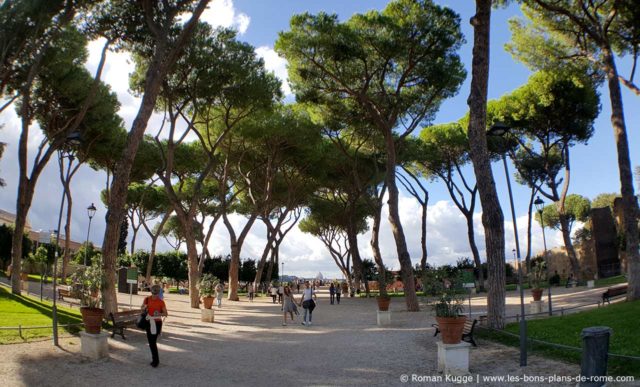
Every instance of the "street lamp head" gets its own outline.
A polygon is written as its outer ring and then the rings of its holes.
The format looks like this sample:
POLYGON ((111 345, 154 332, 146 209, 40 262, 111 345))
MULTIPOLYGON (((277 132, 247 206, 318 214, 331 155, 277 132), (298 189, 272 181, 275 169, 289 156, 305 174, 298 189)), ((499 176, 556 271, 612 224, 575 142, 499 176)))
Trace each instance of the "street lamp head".
POLYGON ((538 212, 542 213, 544 206, 544 202, 538 195, 536 199, 534 202, 534 204, 538 212))
POLYGON ((511 128, 506 124, 502 122, 495 122, 490 128, 487 132, 487 135, 491 136, 500 137, 504 136, 507 132, 508 133, 511 128))
POLYGON ((92 204, 88 207, 87 206, 87 211, 89 219, 93 219, 92 218, 95 214, 97 209, 96 208, 94 205, 94 203, 90 203, 92 204))
POLYGON ((67 146, 76 147, 80 145, 81 145, 81 136, 80 132, 75 132, 69 133, 66 138, 65 143, 67 146))

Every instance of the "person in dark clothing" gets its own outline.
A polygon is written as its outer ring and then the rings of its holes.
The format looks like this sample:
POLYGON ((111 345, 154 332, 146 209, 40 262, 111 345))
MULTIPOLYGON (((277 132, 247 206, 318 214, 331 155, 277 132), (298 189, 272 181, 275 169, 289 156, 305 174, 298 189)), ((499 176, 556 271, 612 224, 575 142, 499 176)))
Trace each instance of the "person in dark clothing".
POLYGON ((332 282, 329 288, 330 300, 330 304, 333 305, 335 300, 335 287, 333 283, 332 282))
POLYGON ((150 365, 155 368, 159 365, 159 356, 157 346, 157 341, 162 329, 162 317, 166 317, 168 315, 165 303, 159 296, 161 288, 160 285, 153 285, 151 288, 152 295, 144 300, 142 307, 147 313, 146 333, 150 350, 152 355, 152 361, 150 365))
POLYGON ((340 302, 342 291, 340 284, 337 284, 335 287, 335 292, 336 300, 337 304, 340 304, 340 302))

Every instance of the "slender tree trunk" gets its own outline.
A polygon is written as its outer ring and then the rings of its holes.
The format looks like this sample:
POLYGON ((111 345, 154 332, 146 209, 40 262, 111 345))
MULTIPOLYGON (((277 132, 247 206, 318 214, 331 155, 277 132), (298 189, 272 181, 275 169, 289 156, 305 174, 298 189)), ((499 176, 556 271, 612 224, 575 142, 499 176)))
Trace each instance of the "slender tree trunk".
POLYGON ((251 228, 257 217, 257 214, 252 214, 245 225, 239 237, 237 239, 234 230, 225 213, 223 216, 223 221, 229 232, 231 252, 231 260, 229 268, 229 287, 228 300, 233 301, 239 301, 238 292, 238 287, 240 263, 240 254, 242 246, 248 232, 251 228))
POLYGON ((355 278, 355 283, 356 289, 360 289, 360 285, 366 283, 366 278, 364 275, 363 265, 361 257, 359 253, 359 249, 357 239, 357 232, 354 225, 350 224, 348 228, 347 235, 350 253, 352 257, 354 278, 355 278))
POLYGON ((149 255, 149 259, 147 263, 146 274, 145 278, 147 283, 151 283, 151 278, 153 265, 156 251, 157 241, 163 229, 171 214, 171 211, 167 211, 163 216, 158 226, 155 234, 151 232, 149 228, 146 225, 146 223, 143 224, 145 228, 149 234, 152 240, 150 253, 149 255))
POLYGON ((256 270, 256 275, 253 282, 256 290, 262 281, 262 275, 266 264, 269 253, 272 249, 273 244, 275 240, 275 231, 268 221, 269 220, 264 220, 264 223, 267 224, 267 242, 264 249, 260 260, 258 263, 256 270))
POLYGON ((421 270, 426 270, 427 262, 428 255, 426 242, 427 226, 427 217, 428 203, 429 197, 428 192, 425 192, 424 202, 422 204, 421 230, 421 243, 422 255, 420 263, 421 270))
POLYGON ((191 235, 187 235, 193 232, 187 231, 185 235, 187 250, 188 262, 189 284, 189 291, 191 307, 197 309, 199 308, 200 297, 199 294, 199 286, 200 274, 198 262, 198 257, 195 238, 191 235))
POLYGON ((419 306, 415 288, 415 280, 410 256, 407 248, 406 241, 399 214, 398 204, 399 196, 396 180, 395 172, 396 164, 396 157, 395 142, 391 131, 385 132, 385 138, 387 154, 386 167, 386 181, 389 194, 388 202, 390 226, 394 236, 400 267, 400 271, 404 286, 405 300, 408 312, 419 311, 419 306))
POLYGON ((60 159, 59 162, 60 179, 62 183, 67 205, 65 228, 65 236, 64 253, 63 257, 61 278, 64 283, 67 276, 67 271, 70 258, 71 225, 72 209, 72 202, 73 202, 70 189, 70 183, 72 178, 79 168, 80 164, 78 162, 72 170, 71 168, 74 158, 69 158, 67 175, 64 174, 64 160, 60 159))
POLYGON ((64 192, 66 199, 66 214, 65 231, 64 253, 63 257, 61 278, 64 283, 67 275, 67 270, 69 262, 70 252, 71 230, 72 203, 72 199, 70 189, 67 183, 64 188, 64 192))
POLYGON ((382 198, 386 189, 386 185, 376 199, 376 207, 373 216, 373 222, 371 232, 371 238, 370 243, 374 260, 377 266, 379 275, 378 281, 380 296, 387 296, 386 285, 387 287, 386 278, 386 268, 383 261, 379 245, 379 231, 381 223, 382 207, 383 207, 382 198))
POLYGON ((580 279, 580 267, 575 250, 572 243, 570 233, 569 226, 569 222, 565 214, 559 212, 558 214, 561 231, 567 254, 570 264, 572 273, 575 279, 580 279))
POLYGON ((469 212, 464 214, 467 222, 467 231, 469 243, 472 252, 475 265, 478 271, 478 276, 479 288, 481 291, 485 291, 485 280, 479 253, 475 240, 475 236, 473 222, 473 212, 469 212))
POLYGON ((640 260, 638 230, 638 203, 634 193, 632 169, 629 154, 629 150, 623 105, 617 70, 612 52, 608 49, 604 50, 605 56, 604 62, 607 75, 612 111, 611 119, 617 150, 623 209, 624 214, 623 221, 623 226, 627 243, 626 247, 627 259, 627 273, 628 285, 627 300, 633 300, 640 299, 640 260))
POLYGON ((266 282, 270 283, 272 278, 273 272, 274 263, 275 255, 274 249, 271 249, 271 251, 268 268, 267 271, 266 282))
POLYGON ((136 227, 134 224, 133 218, 132 216, 131 223, 132 231, 133 231, 131 240, 130 253, 132 256, 135 252, 135 245, 137 237, 138 232, 140 227, 140 222, 136 227))
POLYGON ((487 308, 489 326, 493 328, 503 328, 505 311, 505 262, 504 221, 496 190, 487 148, 486 129, 486 116, 487 94, 489 71, 489 54, 490 50, 489 39, 491 8, 491 0, 476 0, 476 13, 470 21, 474 29, 474 38, 471 88, 468 104, 470 108, 469 134, 470 148, 470 154, 474 169, 483 211, 482 220, 485 231, 488 273, 488 285, 487 308))
POLYGON ((532 242, 531 240, 532 234, 532 230, 533 208, 534 198, 537 192, 537 190, 534 186, 531 190, 531 194, 529 203, 528 208, 527 235, 527 252, 525 258, 527 274, 531 273, 531 260, 532 250, 531 246, 532 242))
POLYGON ((128 186, 134 159, 152 113, 160 90, 161 84, 169 68, 174 64, 187 41, 191 38, 197 21, 208 3, 208 0, 200 0, 172 49, 167 48, 167 37, 161 42, 156 42, 155 53, 146 73, 143 97, 137 114, 127 138, 125 149, 115 168, 111 185, 107 212, 105 216, 106 224, 102 250, 105 279, 104 287, 102 292, 105 315, 117 312, 117 298, 115 289, 116 277, 117 250, 120 231, 120 226, 125 215, 125 207, 128 186))

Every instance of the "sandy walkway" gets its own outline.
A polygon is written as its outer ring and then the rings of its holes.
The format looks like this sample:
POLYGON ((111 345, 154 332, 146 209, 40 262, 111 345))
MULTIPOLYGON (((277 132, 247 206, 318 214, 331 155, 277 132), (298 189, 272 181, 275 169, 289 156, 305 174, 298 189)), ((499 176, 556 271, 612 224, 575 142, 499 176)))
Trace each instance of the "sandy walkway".
MULTIPOLYGON (((255 302, 223 302, 223 308, 216 311, 216 324, 200 323, 200 311, 189 308, 187 296, 168 295, 167 300, 170 316, 165 323, 163 335, 159 342, 161 364, 156 370, 149 366, 150 356, 144 333, 135 330, 129 331, 128 340, 109 339, 110 358, 95 363, 78 356, 80 349, 79 339, 74 337, 61 339, 62 349, 52 347, 51 341, 1 346, 0 371, 3 386, 134 386, 279 385, 404 385, 400 379, 401 375, 436 376, 436 342, 432 335, 433 313, 425 305, 421 313, 406 313, 401 299, 392 299, 393 326, 382 328, 376 327, 376 308, 374 299, 343 299, 342 305, 330 305, 324 292, 314 314, 313 327, 305 327, 297 323, 282 327, 279 306, 271 303, 271 299, 260 298, 255 302)), ((519 368, 517 350, 480 340, 478 348, 472 349, 470 363, 475 386, 476 375, 577 375, 579 367, 531 356, 525 370, 519 368)), ((128 304, 129 296, 121 298, 121 302, 128 304)), ((142 299, 134 295, 134 305, 142 299)), ((484 386, 496 383, 479 383, 484 386)), ((407 383, 425 385, 432 383, 407 383)))

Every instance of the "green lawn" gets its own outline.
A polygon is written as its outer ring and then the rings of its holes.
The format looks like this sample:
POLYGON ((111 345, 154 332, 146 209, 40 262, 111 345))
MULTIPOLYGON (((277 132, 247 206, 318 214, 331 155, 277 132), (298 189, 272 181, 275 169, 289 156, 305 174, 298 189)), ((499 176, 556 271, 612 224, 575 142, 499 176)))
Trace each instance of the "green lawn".
MULTIPOLYGON (((52 322, 52 303, 48 302, 41 302, 35 298, 27 296, 19 296, 12 294, 6 287, 0 287, 0 327, 16 327, 20 325, 24 327, 31 326, 51 326, 52 322)), ((0 330, 0 344, 19 342, 32 339, 50 337, 52 333, 52 328, 47 328, 22 330, 22 337, 20 337, 18 330, 0 330)), ((58 307, 58 318, 59 324, 81 323, 81 318, 79 310, 58 307)), ((79 331, 79 327, 73 327, 69 328, 61 328, 59 333, 75 333, 79 331)))
POLYGON ((624 275, 620 275, 620 276, 611 277, 602 279, 595 280, 595 286, 598 287, 610 287, 608 286, 624 283, 628 281, 624 275))
MULTIPOLYGON (((582 348, 581 332, 583 328, 595 326, 606 326, 612 328, 609 352, 619 354, 640 357, 640 336, 637 325, 640 314, 640 301, 623 302, 583 312, 568 315, 528 321, 527 328, 528 337, 549 342, 582 348)), ((629 375, 640 376, 640 360, 625 360, 609 357, 609 374, 614 375, 629 375)), ((530 348, 545 355, 580 363, 581 353, 576 351, 552 348, 546 345, 533 343, 530 348)), ((480 336, 514 346, 518 346, 518 338, 504 335, 500 333, 480 330, 480 336)), ((516 322, 507 325, 505 330, 515 334, 519 333, 519 326, 516 322)))

